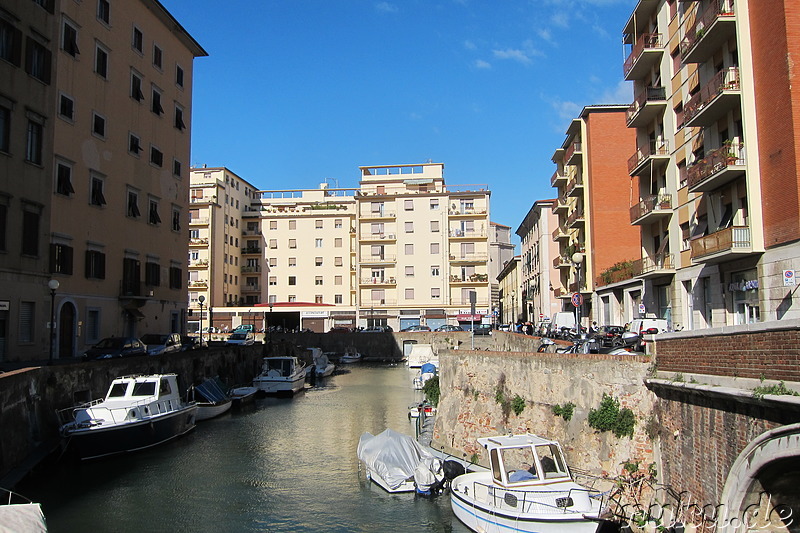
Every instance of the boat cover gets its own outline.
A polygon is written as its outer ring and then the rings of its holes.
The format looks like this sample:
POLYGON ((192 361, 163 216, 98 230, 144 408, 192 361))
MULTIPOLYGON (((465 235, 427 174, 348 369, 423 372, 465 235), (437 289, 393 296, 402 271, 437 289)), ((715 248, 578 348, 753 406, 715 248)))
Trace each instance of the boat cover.
POLYGON ((436 367, 434 364, 430 363, 426 363, 421 366, 421 371, 420 369, 421 374, 425 374, 427 373, 432 374, 436 374, 436 367))
POLYGON ((0 505, 0 532, 5 533, 47 533, 47 527, 40 503, 29 503, 27 504, 0 505))
POLYGON ((225 392, 227 388, 217 376, 213 378, 210 378, 195 387, 195 391, 209 402, 214 403, 222 402, 228 399, 227 393, 225 392))
POLYGON ((415 470, 423 458, 434 457, 411 437, 386 428, 382 433, 374 436, 366 431, 360 438, 357 450, 357 457, 383 479, 390 488, 395 489, 408 479, 414 476, 415 470))

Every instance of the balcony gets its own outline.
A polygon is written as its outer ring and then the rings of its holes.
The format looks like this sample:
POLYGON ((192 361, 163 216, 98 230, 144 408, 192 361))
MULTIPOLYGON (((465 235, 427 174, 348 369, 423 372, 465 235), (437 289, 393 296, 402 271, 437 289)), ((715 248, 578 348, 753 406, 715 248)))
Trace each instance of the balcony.
POLYGON ((199 247, 197 246, 204 247, 208 246, 209 240, 208 238, 191 238, 189 243, 190 247, 192 246, 199 247))
POLYGON ((651 257, 647 257, 634 261, 633 266, 633 271, 636 278, 642 279, 646 279, 665 275, 674 274, 675 268, 673 261, 673 254, 669 253, 659 253, 651 257))
POLYGON ((646 74, 650 72, 651 68, 661 60, 664 50, 664 46, 661 33, 647 33, 639 36, 623 66, 624 76, 625 80, 631 81, 642 79, 646 74))
POLYGON ((684 108, 685 125, 691 127, 711 126, 731 110, 741 108, 741 88, 738 67, 731 67, 717 73, 705 86, 687 102, 684 108))
POLYGON ((137 280, 122 280, 120 283, 120 288, 119 297, 122 299, 147 299, 153 297, 154 291, 154 287, 145 285, 144 282, 137 280))
POLYGON ((189 222, 190 226, 208 225, 209 223, 209 218, 207 217, 193 217, 195 218, 190 218, 189 222))
POLYGON ((261 267, 257 265, 246 265, 241 267, 241 272, 242 274, 251 273, 257 273, 261 272, 261 267))
POLYGON ((246 284, 242 286, 242 292, 245 293, 249 293, 260 292, 260 289, 261 290, 259 285, 246 284))
POLYGON ((242 232, 242 236, 245 237, 264 237, 259 229, 252 229, 250 230, 243 230, 242 232))
POLYGON ((680 45, 681 58, 684 63, 702 63, 706 61, 736 34, 736 20, 733 0, 712 0, 709 6, 703 14, 697 17, 693 25, 687 29, 680 45))
POLYGON ((632 225, 640 225, 649 224, 660 218, 672 216, 672 198, 670 194, 661 194, 659 195, 652 195, 644 198, 637 204, 630 208, 630 219, 632 225))
POLYGON ((448 217, 466 218, 479 217, 484 217, 487 213, 485 209, 467 208, 452 208, 448 210, 448 217))
POLYGON ((190 289, 203 288, 207 288, 208 286, 208 281, 206 280, 190 280, 187 285, 190 289))
POLYGON ((613 265, 598 275, 595 280, 596 286, 604 286, 630 280, 634 278, 636 274, 634 267, 636 260, 620 261, 613 265))
POLYGON ((450 284, 480 284, 488 282, 488 274, 484 274, 476 273, 468 276, 456 275, 450 275, 450 284))
POLYGON ((396 281, 395 277, 369 277, 367 278, 362 278, 358 281, 362 287, 366 285, 383 286, 396 286, 396 281))
POLYGON ((395 234, 385 233, 376 233, 374 234, 365 234, 360 237, 361 242, 375 241, 380 242, 392 241, 396 241, 396 237, 395 234))
POLYGON ((208 267, 209 263, 207 259, 201 259, 193 261, 192 261, 187 265, 191 269, 204 269, 208 267))
POLYGON ((571 293, 568 293, 566 289, 562 287, 557 287, 553 289, 554 297, 559 298, 571 297, 571 293))
POLYGON ((256 246, 256 247, 251 246, 249 247, 245 247, 241 248, 241 253, 244 255, 260 255, 262 250, 261 248, 256 246))
POLYGON ((382 264, 394 264, 396 261, 396 256, 393 254, 382 254, 380 255, 371 255, 365 256, 361 258, 361 264, 369 265, 382 264))
POLYGON ((556 202, 553 208, 553 212, 557 213, 561 211, 568 211, 569 207, 568 201, 566 197, 559 197, 556 202))
POLYGON ((570 233, 566 226, 561 225, 552 233, 553 240, 557 241, 561 239, 569 239, 570 233))
POLYGON ((394 219, 396 216, 395 212, 391 211, 386 211, 383 210, 379 211, 371 211, 361 214, 360 218, 363 220, 369 220, 390 219, 394 219))
POLYGON ((556 268, 572 268, 573 264, 570 257, 564 257, 558 256, 553 261, 553 266, 556 268))
POLYGON ((567 219, 566 223, 569 228, 574 228, 584 223, 584 214, 583 210, 575 210, 567 219))
POLYGON ((568 176, 564 169, 560 169, 555 172, 551 178, 551 187, 557 187, 561 184, 562 185, 566 183, 568 179, 568 176))
POLYGON ((667 108, 666 89, 663 87, 647 87, 644 91, 640 92, 626 111, 627 126, 633 128, 645 126, 652 122, 656 117, 662 115, 667 108))
POLYGON ((486 263, 489 259, 488 254, 480 253, 476 253, 472 254, 463 254, 460 256, 450 255, 449 259, 451 263, 486 263))
POLYGON ((731 144, 712 151, 705 157, 687 168, 688 179, 687 183, 689 192, 710 192, 745 175, 746 171, 746 163, 744 157, 744 149, 743 144, 731 144))
POLYGON ((360 303, 361 310, 373 309, 377 307, 384 306, 392 306, 397 304, 396 299, 380 298, 382 299, 362 299, 360 303))
POLYGON ((565 154, 564 161, 566 165, 576 165, 580 164, 582 157, 582 146, 580 141, 574 141, 566 150, 565 154))
POLYGON ((582 192, 583 188, 582 177, 578 175, 571 180, 570 180, 565 189, 566 195, 570 197, 576 196, 580 196, 582 192))
POLYGON ((485 231, 473 230, 469 230, 455 229, 449 231, 449 237, 453 239, 485 239, 487 236, 485 231))
POLYGON ((750 228, 746 226, 733 226, 691 241, 691 258, 694 263, 711 263, 731 258, 732 256, 749 254, 753 252, 750 228))
POLYGON ((650 174, 651 170, 657 165, 668 163, 670 157, 669 148, 667 141, 650 140, 648 144, 637 149, 636 153, 631 156, 628 161, 628 169, 631 176, 646 174, 650 174))

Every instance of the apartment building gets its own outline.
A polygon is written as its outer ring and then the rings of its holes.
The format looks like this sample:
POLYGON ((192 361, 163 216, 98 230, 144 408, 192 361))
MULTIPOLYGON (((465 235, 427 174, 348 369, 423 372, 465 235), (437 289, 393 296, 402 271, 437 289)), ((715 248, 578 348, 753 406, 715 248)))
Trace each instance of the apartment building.
POLYGON ((515 256, 509 261, 505 265, 497 277, 499 287, 498 292, 498 322, 501 324, 509 324, 513 325, 522 319, 519 311, 521 294, 520 288, 521 284, 520 277, 521 273, 521 256, 515 256))
POLYGON ((537 323, 542 320, 551 318, 555 313, 562 310, 563 302, 555 293, 555 287, 561 283, 561 275, 557 267, 560 263, 561 254, 558 243, 553 237, 553 233, 559 226, 559 219, 554 209, 558 203, 557 199, 536 200, 515 232, 521 238, 521 252, 519 270, 519 293, 516 300, 518 306, 518 318, 524 322, 537 323))
POLYGON ((676 329, 694 329, 798 317, 792 294, 800 233, 800 196, 795 117, 800 88, 790 82, 794 69, 785 59, 800 51, 800 38, 792 29, 798 25, 798 14, 783 2, 756 3, 747 0, 639 1, 622 31, 629 53, 623 67, 625 78, 633 82, 635 98, 627 112, 627 124, 636 134, 636 149, 627 166, 638 192, 632 199, 630 220, 641 232, 641 252, 615 272, 613 281, 598 291, 603 317, 619 324, 644 314, 668 319, 676 329))
POLYGON ((459 324, 468 329, 473 323, 490 322, 492 313, 489 274, 490 208, 490 192, 485 185, 445 185, 443 163, 426 163, 417 165, 367 166, 360 167, 361 179, 357 197, 358 211, 356 230, 357 241, 359 325, 368 326, 386 324, 400 329, 417 324, 425 324, 433 329, 447 323, 459 324))
POLYGON ((52 58, 58 54, 54 37, 57 33, 57 18, 52 7, 27 0, 16 0, 0 5, 0 287, 0 361, 43 359, 47 357, 50 339, 51 297, 48 285, 50 278, 47 243, 51 211, 50 201, 52 196, 54 105, 56 91, 52 71, 52 58))
POLYGON ((107 0, 72 2, 18 0, 4 3, 0 13, 6 62, 2 62, 2 116, 9 117, 8 178, 3 186, 9 233, 9 260, 7 272, 34 285, 24 296, 13 294, 26 288, 12 283, 4 285, 10 296, 5 327, 7 354, 16 359, 32 359, 47 353, 53 331, 51 357, 73 357, 105 336, 182 331, 186 316, 185 278, 187 241, 185 237, 189 178, 184 165, 189 161, 193 59, 207 54, 157 0, 112 3, 107 0), (40 329, 52 322, 54 329, 40 329))
POLYGON ((598 307, 594 296, 595 276, 617 269, 619 264, 639 254, 640 243, 638 230, 630 225, 629 214, 630 206, 626 194, 632 187, 626 162, 635 146, 633 131, 626 127, 626 106, 610 105, 586 106, 578 117, 573 119, 567 130, 564 142, 551 158, 557 167, 550 184, 558 189, 558 198, 553 209, 558 217, 558 224, 551 235, 560 247, 553 263, 560 273, 552 282, 554 296, 561 300, 563 311, 573 311, 573 295, 580 294, 583 301, 581 315, 586 323, 597 318, 594 310, 598 307))
POLYGON ((491 303, 490 307, 494 318, 493 322, 497 322, 501 315, 500 310, 500 288, 499 279, 500 274, 510 260, 514 259, 515 246, 511 241, 511 227, 494 222, 490 222, 489 252, 489 277, 491 285, 491 303))

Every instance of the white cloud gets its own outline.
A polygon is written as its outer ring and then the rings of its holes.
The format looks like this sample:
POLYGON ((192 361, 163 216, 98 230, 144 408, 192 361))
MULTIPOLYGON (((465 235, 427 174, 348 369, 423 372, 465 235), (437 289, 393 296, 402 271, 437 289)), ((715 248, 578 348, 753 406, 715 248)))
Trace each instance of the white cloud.
POLYGON ((616 86, 608 88, 604 91, 600 97, 600 103, 613 104, 626 104, 633 101, 632 88, 632 84, 623 80, 623 81, 618 82, 616 86))
POLYGON ((469 40, 465 40, 463 44, 464 48, 468 50, 476 50, 477 48, 477 46, 471 41, 469 40))
POLYGON ((550 43, 554 43, 551 31, 549 29, 545 28, 541 28, 536 30, 537 35, 543 40, 550 43))
POLYGON ((480 59, 476 59, 474 63, 475 68, 482 69, 491 69, 492 65, 488 62, 480 59))
POLYGON ((582 109, 582 106, 572 101, 565 101, 555 100, 550 103, 560 118, 565 121, 570 121, 577 116, 582 109))
POLYGON ((567 13, 563 11, 560 12, 557 12, 552 15, 550 21, 551 19, 552 24, 558 27, 563 28, 569 28, 569 17, 567 13))
POLYGON ((524 50, 508 48, 504 50, 493 50, 494 57, 501 59, 511 59, 519 62, 525 64, 531 63, 531 59, 528 56, 524 50))
POLYGON ((375 5, 376 10, 386 13, 397 13, 399 10, 397 6, 388 2, 380 2, 375 5))

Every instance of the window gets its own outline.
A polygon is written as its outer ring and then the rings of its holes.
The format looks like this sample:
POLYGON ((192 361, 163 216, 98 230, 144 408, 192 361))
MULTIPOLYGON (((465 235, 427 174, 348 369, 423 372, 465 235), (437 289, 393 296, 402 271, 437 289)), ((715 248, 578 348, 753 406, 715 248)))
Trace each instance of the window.
POLYGON ((59 98, 59 115, 64 118, 70 121, 74 121, 74 100, 66 95, 60 93, 59 98))
POLYGON ((100 339, 100 310, 96 308, 87 309, 85 333, 86 331, 86 339, 89 344, 96 344, 100 339))
POLYGON ((316 286, 320 286, 323 285, 323 277, 321 276, 316 276, 315 279, 315 284, 316 286))
POLYGON ((161 116, 164 112, 161 102, 161 91, 154 86, 152 86, 151 97, 151 111, 157 115, 161 116))
POLYGON ((92 122, 92 133, 100 137, 105 138, 106 128, 106 121, 105 117, 94 112, 92 122))
POLYGON ((439 200, 437 199, 431 199, 430 202, 430 210, 439 210, 439 200))
POLYGON ((170 266, 170 282, 169 289, 181 289, 182 285, 182 280, 183 276, 182 269, 177 266, 170 266))
POLYGON ((405 266, 405 276, 408 277, 414 277, 414 266, 405 266))
POLYGON ((163 155, 161 151, 156 147, 151 145, 150 152, 150 163, 151 163, 159 167, 161 167, 163 163, 163 155))
POLYGON ((174 127, 182 131, 186 128, 183 118, 183 108, 177 104, 175 107, 174 122, 174 127))
POLYGON ((323 220, 315 220, 315 228, 318 229, 322 229, 323 227, 323 220))
POLYGON ((378 235, 383 234, 384 224, 382 223, 372 223, 371 226, 371 234, 374 235, 378 235))
POLYGON ((296 220, 289 220, 289 230, 295 230, 296 228, 296 220))
POLYGON ((69 196, 75 192, 72 183, 72 168, 69 164, 61 162, 56 162, 56 192, 62 195, 69 196))
POLYGON ((133 218, 137 218, 141 215, 140 211, 138 207, 138 193, 135 191, 129 190, 127 194, 127 216, 133 218))
POLYGON ((77 41, 78 34, 77 33, 77 28, 69 22, 65 20, 63 24, 62 39, 62 48, 65 52, 75 58, 79 53, 77 41))
POLYGON ((343 258, 341 257, 335 257, 334 261, 334 265, 338 267, 339 267, 343 266, 343 258))
POLYGON ((337 304, 342 304, 343 302, 343 295, 339 294, 335 294, 337 295, 334 295, 334 303, 337 304))
POLYGON ((342 220, 343 219, 335 219, 334 224, 335 229, 340 229, 343 227, 342 220))
POLYGON ((27 126, 26 147, 26 161, 30 162, 37 165, 41 165, 42 161, 43 124, 43 119, 37 116, 33 113, 29 111, 29 118, 27 126))
POLYGON ((297 301, 296 296, 297 295, 289 295, 288 298, 288 302, 295 302, 297 301))
POLYGON ((408 199, 404 200, 404 210, 409 211, 413 211, 414 207, 413 203, 413 199, 408 199))
POLYGON ((34 339, 35 307, 35 303, 23 301, 24 302, 20 302, 19 317, 19 333, 18 335, 19 343, 32 343, 34 339))
POLYGON ((172 231, 181 231, 181 208, 173 205, 172 208, 172 231))
POLYGON ((277 266, 277 258, 272 257, 268 259, 268 263, 270 267, 274 267, 273 268, 277 266))
POLYGON ((43 45, 28 36, 26 48, 26 72, 46 84, 49 84, 51 79, 51 52, 43 45))
POLYGON ((135 27, 134 26, 132 37, 132 45, 133 49, 139 52, 140 54, 143 53, 143 36, 142 31, 135 27))
POLYGON ((278 224, 276 220, 271 220, 273 221, 269 221, 269 230, 277 230, 278 228, 278 224))
POLYGON ((182 164, 179 160, 175 159, 173 159, 173 176, 180 178, 181 176, 182 168, 182 164))
POLYGON ((18 67, 21 65, 22 36, 22 32, 7 20, 0 18, 0 58, 18 67))
POLYGON ((439 232, 440 230, 439 221, 437 220, 432 220, 430 223, 430 231, 433 232, 439 232))
POLYGON ((431 243, 430 248, 430 253, 436 255, 440 254, 440 244, 438 243, 431 243))
POLYGON ((98 0, 97 13, 97 18, 106 24, 110 24, 110 5, 108 0, 98 0))
POLYGON ((431 266, 431 276, 434 277, 439 277, 440 275, 440 267, 437 265, 433 265, 435 266, 431 266))
POLYGON ((147 286, 151 286, 155 287, 160 286, 160 265, 156 262, 149 261, 145 263, 145 283, 147 286))
POLYGON ((3 101, 0 99, 0 151, 5 152, 9 152, 10 144, 10 129, 11 115, 10 108, 5 106, 3 101))
POLYGON ((407 243, 404 248, 405 254, 406 255, 413 255, 414 250, 413 248, 413 244, 409 243, 407 243))
POLYGON ((132 133, 129 133, 129 145, 128 149, 130 153, 138 156, 139 152, 142 150, 140 141, 139 137, 132 133))
POLYGON ((322 248, 323 246, 323 239, 319 238, 317 239, 315 239, 315 247, 318 248, 322 248))
POLYGON ((6 197, 0 196, 0 251, 7 251, 6 235, 6 231, 8 219, 8 198, 6 197))
POLYGON ((290 257, 289 260, 289 266, 292 267, 296 267, 297 265, 297 258, 295 257, 290 257))
POLYGON ((184 84, 184 72, 183 68, 179 65, 176 65, 175 78, 175 82, 177 86, 183 88, 184 84))
POLYGON ((334 246, 337 248, 341 248, 343 243, 343 242, 342 238, 335 238, 334 242, 334 246))
POLYGON ((160 70, 162 69, 163 53, 162 49, 158 46, 154 44, 153 47, 153 66, 160 70))
POLYGON ((277 249, 277 240, 275 239, 270 239, 269 242, 269 248, 272 249, 277 249))
POLYGON ((50 273, 56 273, 70 275, 73 273, 73 248, 67 245, 59 243, 51 243, 50 248, 50 273))
POLYGON ((270 276, 268 282, 269 285, 272 286, 276 286, 277 284, 277 277, 275 276, 270 276))
POLYGON ((321 295, 315 295, 315 303, 320 304, 324 303, 323 302, 323 296, 321 295))
POLYGON ((413 226, 413 222, 411 221, 406 221, 404 225, 405 225, 405 232, 408 233, 413 233, 414 231, 413 226))
POLYGON ((162 222, 158 213, 158 205, 159 205, 157 200, 151 198, 149 201, 148 220, 149 224, 158 225, 162 222))
POLYGON ((317 266, 318 267, 323 265, 323 258, 321 257, 315 257, 315 266, 317 266))
POLYGON ((437 287, 433 287, 435 288, 431 288, 431 299, 439 299, 441 296, 441 289, 437 287))
POLYGON ((296 276, 289 276, 288 279, 288 285, 292 286, 296 285, 296 276))
POLYGON ((144 100, 144 97, 142 89, 142 78, 137 74, 131 71, 131 89, 130 96, 134 99, 140 102, 144 100))
POLYGON ((96 43, 95 52, 95 72, 100 76, 106 80, 108 76, 108 60, 109 56, 107 51, 100 45, 96 43))
POLYGON ((289 239, 289 243, 288 245, 290 249, 294 249, 297 247, 296 240, 297 239, 289 239))
POLYGON ((404 291, 404 295, 406 300, 413 300, 414 298, 414 289, 412 288, 406 288, 404 291))
POLYGON ((340 275, 334 277, 334 284, 337 285, 342 285, 343 279, 344 278, 340 275))

